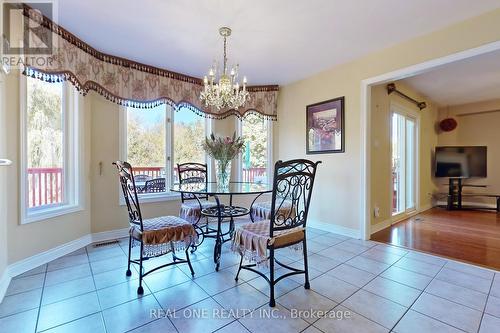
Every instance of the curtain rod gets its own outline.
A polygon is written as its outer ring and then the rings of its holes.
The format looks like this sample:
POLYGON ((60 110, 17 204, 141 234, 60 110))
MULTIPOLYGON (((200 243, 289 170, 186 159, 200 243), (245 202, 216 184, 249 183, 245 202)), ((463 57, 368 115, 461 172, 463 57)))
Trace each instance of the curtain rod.
POLYGON ((387 84, 387 89, 388 95, 389 95, 394 92, 401 96, 402 97, 413 103, 421 110, 427 107, 426 102, 420 102, 416 100, 402 92, 398 90, 397 89, 395 83, 391 83, 387 84))

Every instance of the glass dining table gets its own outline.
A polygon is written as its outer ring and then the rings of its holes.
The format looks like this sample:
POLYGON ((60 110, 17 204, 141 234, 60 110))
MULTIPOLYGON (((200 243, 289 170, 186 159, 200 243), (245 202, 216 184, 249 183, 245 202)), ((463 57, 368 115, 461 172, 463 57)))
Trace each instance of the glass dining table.
POLYGON ((209 229, 202 237, 215 238, 214 255, 214 262, 216 271, 219 271, 222 249, 222 244, 230 240, 234 232, 234 218, 249 215, 253 222, 252 207, 258 198, 264 194, 272 192, 272 185, 263 183, 241 182, 231 182, 227 188, 219 188, 215 182, 202 182, 200 183, 190 183, 174 184, 170 191, 193 195, 195 198, 208 196, 214 198, 216 205, 209 208, 202 209, 202 215, 211 218, 217 218, 217 229, 209 229), (249 208, 238 206, 233 204, 233 198, 236 196, 244 196, 254 196, 253 200, 249 208), (229 221, 229 226, 228 231, 223 232, 222 227, 224 221, 229 221), (228 197, 228 205, 221 202, 221 197, 228 197))

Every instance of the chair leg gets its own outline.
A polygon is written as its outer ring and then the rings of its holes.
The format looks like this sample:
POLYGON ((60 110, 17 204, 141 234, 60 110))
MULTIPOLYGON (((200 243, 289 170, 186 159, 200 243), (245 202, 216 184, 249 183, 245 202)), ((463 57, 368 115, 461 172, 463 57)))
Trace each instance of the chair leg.
POLYGON ((305 277, 305 281, 304 288, 306 289, 310 289, 309 277, 308 270, 308 264, 307 251, 306 238, 304 234, 303 245, 304 264, 305 277))
POLYGON ((240 255, 241 257, 238 270, 235 278, 235 281, 238 281, 239 274, 242 268, 243 256, 244 255, 240 255))
POLYGON ((173 244, 173 242, 170 242, 172 257, 173 262, 177 262, 175 261, 179 258, 177 258, 175 252, 175 248, 173 244))
POLYGON ((192 266, 189 255, 189 247, 187 247, 185 251, 186 258, 189 268, 191 272, 191 275, 194 276, 195 274, 195 273, 192 266))
POLYGON ((131 258, 132 242, 132 238, 133 237, 129 236, 128 254, 128 264, 126 274, 126 276, 131 276, 131 272, 130 268, 131 262, 131 258))
POLYGON ((274 278, 274 249, 272 246, 270 249, 270 258, 269 256, 270 264, 270 297, 269 306, 271 307, 275 307, 274 287, 275 283, 274 278))
POLYGON ((144 294, 144 290, 142 286, 143 272, 143 244, 141 240, 140 250, 139 267, 139 286, 137 290, 137 293, 140 295, 144 294))

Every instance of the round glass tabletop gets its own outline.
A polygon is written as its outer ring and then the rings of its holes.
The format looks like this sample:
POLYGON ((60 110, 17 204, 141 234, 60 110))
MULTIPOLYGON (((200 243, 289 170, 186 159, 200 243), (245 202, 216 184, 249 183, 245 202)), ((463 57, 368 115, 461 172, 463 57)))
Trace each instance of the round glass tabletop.
POLYGON ((272 185, 264 183, 240 182, 231 182, 228 188, 219 188, 215 182, 211 182, 207 183, 194 183, 174 184, 170 191, 196 194, 203 195, 232 195, 255 194, 268 193, 272 192, 272 185))

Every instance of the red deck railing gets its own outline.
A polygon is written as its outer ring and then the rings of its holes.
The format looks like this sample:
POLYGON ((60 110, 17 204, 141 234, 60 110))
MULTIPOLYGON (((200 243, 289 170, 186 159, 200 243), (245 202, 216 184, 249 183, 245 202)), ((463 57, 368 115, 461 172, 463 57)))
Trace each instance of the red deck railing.
MULTIPOLYGON (((63 168, 28 168, 28 202, 30 208, 62 203, 64 199, 63 186, 63 168)), ((164 167, 134 167, 134 176, 141 175, 147 175, 152 179, 164 177, 164 167)), ((254 182, 256 178, 264 176, 266 172, 266 168, 251 168, 242 170, 242 181, 247 182, 254 182)), ((174 179, 177 180, 177 169, 174 167, 174 179)))
POLYGON ((46 205, 62 203, 64 197, 63 188, 63 168, 28 168, 28 202, 30 208, 46 205))
POLYGON ((242 181, 245 182, 252 182, 256 181, 256 178, 264 176, 266 172, 266 168, 264 167, 255 167, 257 168, 243 169, 242 172, 242 181))

